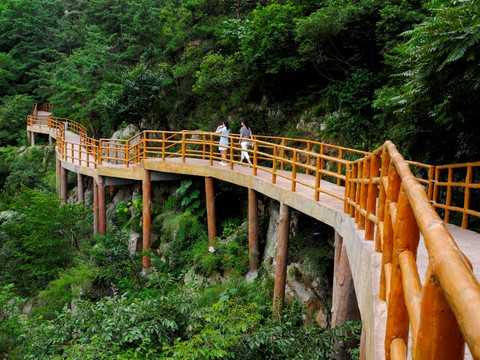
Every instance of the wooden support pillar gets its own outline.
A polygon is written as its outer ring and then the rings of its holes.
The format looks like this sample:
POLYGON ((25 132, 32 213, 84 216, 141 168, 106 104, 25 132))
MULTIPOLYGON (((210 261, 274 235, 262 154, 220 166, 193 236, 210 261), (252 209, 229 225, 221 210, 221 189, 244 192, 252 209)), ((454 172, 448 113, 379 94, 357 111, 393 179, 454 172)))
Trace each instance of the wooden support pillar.
MULTIPOLYGON (((142 219, 143 229, 143 250, 146 251, 150 250, 151 242, 151 171, 147 170, 144 170, 144 176, 142 189, 143 203, 143 215, 142 219)), ((148 255, 143 255, 143 270, 145 271, 151 267, 151 261, 148 255)))
POLYGON ((66 205, 68 192, 67 185, 67 170, 61 166, 60 170, 61 172, 61 203, 66 205))
POLYGON ((256 270, 259 266, 259 257, 258 234, 258 198, 256 190, 248 189, 248 208, 249 230, 249 270, 252 271, 256 270))
POLYGON ((61 167, 62 169, 61 162, 61 161, 57 156, 56 161, 56 190, 57 196, 61 197, 61 167))
POLYGON ((31 131, 30 132, 30 143, 32 147, 35 146, 35 132, 31 131))
POLYGON ((52 138, 49 134, 48 136, 49 144, 51 146, 53 142, 52 138))
POLYGON ((105 177, 103 176, 98 176, 98 229, 99 233, 105 235, 106 233, 106 212, 105 189, 105 177))
POLYGON ((208 234, 209 244, 213 246, 217 235, 216 230, 215 200, 213 178, 209 177, 206 177, 205 180, 206 205, 207 211, 207 220, 208 234))
POLYGON ((275 276, 274 293, 273 306, 274 312, 278 313, 282 312, 285 295, 285 291, 287 270, 288 250, 288 246, 290 221, 290 216, 291 212, 290 207, 282 203, 280 206, 278 238, 276 261, 275 276))
POLYGON ((335 243, 334 266, 333 292, 332 307, 332 319, 331 326, 334 327, 342 325, 348 320, 358 320, 360 316, 353 280, 345 245, 344 246, 342 237, 335 231, 335 243))
POLYGON ((93 218, 94 224, 93 223, 94 231, 93 229, 94 235, 97 235, 99 231, 98 209, 98 203, 99 205, 98 196, 98 186, 97 182, 93 179, 93 199, 94 197, 93 204, 93 210, 94 214, 93 218))
POLYGON ((82 174, 78 173, 77 176, 77 185, 78 201, 79 203, 83 203, 84 201, 84 177, 82 174))

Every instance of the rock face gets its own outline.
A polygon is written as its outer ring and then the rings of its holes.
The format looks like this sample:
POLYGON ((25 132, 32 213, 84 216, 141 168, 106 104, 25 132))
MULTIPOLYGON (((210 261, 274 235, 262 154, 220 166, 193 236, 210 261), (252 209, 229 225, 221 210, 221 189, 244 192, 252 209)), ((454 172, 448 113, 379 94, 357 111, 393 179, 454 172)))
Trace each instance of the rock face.
MULTIPOLYGON (((317 223, 312 219, 306 219, 313 231, 318 226, 322 230, 316 233, 315 241, 299 242, 305 244, 305 248, 295 249, 295 244, 289 246, 289 263, 287 267, 286 300, 295 300, 307 307, 307 322, 315 321, 321 326, 325 327, 330 325, 331 314, 329 310, 331 301, 332 286, 330 277, 324 266, 317 266, 314 259, 308 254, 314 254, 315 246, 321 246, 320 250, 333 253, 333 248, 330 243, 334 231, 329 232, 323 224, 317 223)), ((278 237, 279 203, 270 200, 268 208, 269 216, 269 223, 265 248, 262 260, 267 272, 271 277, 275 277, 276 254, 278 237)), ((290 226, 290 240, 305 237, 305 219, 301 220, 302 214, 292 210, 290 226)), ((333 259, 328 256, 323 260, 330 260, 333 267, 333 259)))

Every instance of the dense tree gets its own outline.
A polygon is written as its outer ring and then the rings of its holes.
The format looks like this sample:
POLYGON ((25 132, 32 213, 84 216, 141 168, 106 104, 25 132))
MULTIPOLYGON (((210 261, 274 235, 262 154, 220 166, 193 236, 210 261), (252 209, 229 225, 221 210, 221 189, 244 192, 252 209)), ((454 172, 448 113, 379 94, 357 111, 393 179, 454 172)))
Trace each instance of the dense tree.
POLYGON ((66 205, 60 206, 60 201, 49 194, 24 188, 21 193, 14 197, 5 197, 1 208, 3 216, 0 223, 0 282, 4 284, 13 283, 23 296, 33 295, 42 289, 73 261, 73 250, 80 246, 80 239, 85 239, 88 234, 87 225, 88 218, 86 209, 79 205, 66 205))
POLYGON ((474 1, 451 2, 447 1, 434 1, 429 4, 430 15, 412 30, 404 33, 409 41, 398 46, 397 51, 400 72, 395 85, 382 89, 376 104, 382 111, 381 116, 388 116, 395 121, 389 126, 394 128, 394 139, 410 154, 417 159, 432 163, 442 163, 479 160, 480 152, 477 139, 480 134, 480 124, 478 120, 478 111, 480 75, 478 60, 480 53, 480 37, 479 24, 480 6, 474 1))

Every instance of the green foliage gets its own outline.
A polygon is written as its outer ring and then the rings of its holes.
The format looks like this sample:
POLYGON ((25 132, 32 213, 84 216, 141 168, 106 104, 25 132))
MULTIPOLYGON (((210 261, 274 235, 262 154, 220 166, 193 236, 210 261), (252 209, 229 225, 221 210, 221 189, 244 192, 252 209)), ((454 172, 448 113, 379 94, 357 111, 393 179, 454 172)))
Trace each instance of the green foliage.
MULTIPOLYGON (((25 134, 26 120, 27 115, 31 113, 32 105, 33 101, 32 97, 24 95, 13 95, 11 96, 6 96, 0 99, 0 147, 4 147, 8 145, 15 145, 19 144, 23 145, 27 145, 26 132, 25 134)), ((1 88, 1 77, 0 79, 0 90, 1 88)))
POLYGON ((142 268, 140 255, 138 254, 132 256, 129 252, 129 231, 113 229, 105 235, 99 234, 94 238, 95 244, 89 251, 92 257, 94 264, 102 270, 97 273, 96 282, 96 286, 101 287, 109 287, 113 284, 117 284, 120 280, 129 279, 139 287, 141 282, 139 276, 142 268))
POLYGON ((41 291, 37 296, 38 304, 33 313, 39 313, 46 317, 52 317, 53 313, 60 312, 64 306, 69 305, 73 299, 77 299, 80 298, 91 289, 92 284, 94 280, 98 275, 99 269, 86 262, 81 262, 76 266, 67 270, 59 275, 59 278, 54 280, 47 285, 46 289, 41 291))
POLYGON ((205 202, 201 199, 200 182, 197 180, 182 180, 180 187, 176 190, 176 194, 181 197, 180 205, 185 209, 186 214, 193 214, 199 217, 204 217, 206 209, 205 202))
POLYGON ((90 231, 89 217, 85 206, 69 204, 61 205, 59 199, 51 195, 25 188, 14 197, 4 196, 4 202, 1 208, 7 215, 0 224, 0 283, 13 283, 20 294, 27 295, 33 295, 46 286, 48 282, 57 277, 61 271, 70 265, 73 259, 73 250, 78 249, 89 235, 90 231))
POLYGON ((394 60, 398 67, 396 78, 379 92, 376 105, 381 111, 379 118, 386 122, 395 121, 393 128, 393 140, 416 160, 433 163, 476 160, 480 154, 476 142, 480 129, 478 122, 478 89, 480 82, 477 59, 480 49, 478 32, 480 8, 475 1, 430 1, 427 7, 429 15, 411 30, 404 33, 408 41, 397 46, 394 60), (452 143, 459 144, 452 152, 452 143))
POLYGON ((177 214, 170 212, 166 212, 156 217, 153 224, 153 228, 161 229, 162 254, 167 262, 160 262, 157 264, 161 270, 163 269, 174 274, 178 274, 186 271, 192 265, 192 255, 190 251, 192 246, 197 243, 207 242, 207 235, 205 225, 195 216, 187 213, 177 214))
POLYGON ((114 222, 118 225, 124 229, 132 229, 140 232, 141 226, 140 222, 142 215, 143 209, 143 205, 142 196, 138 194, 133 201, 119 201, 115 208, 115 213, 114 222))
POLYGON ((15 295, 14 286, 11 284, 0 287, 0 356, 6 359, 10 356, 15 359, 15 347, 21 344, 20 336, 22 333, 22 323, 20 317, 21 313, 21 309, 26 300, 22 299, 15 295))
POLYGON ((0 188, 2 188, 9 194, 13 194, 21 190, 22 186, 25 186, 43 191, 52 191, 55 187, 53 176, 54 172, 53 162, 55 149, 53 147, 41 148, 21 148, 8 147, 4 148, 0 148, 0 172, 3 176, 0 179, 0 188))

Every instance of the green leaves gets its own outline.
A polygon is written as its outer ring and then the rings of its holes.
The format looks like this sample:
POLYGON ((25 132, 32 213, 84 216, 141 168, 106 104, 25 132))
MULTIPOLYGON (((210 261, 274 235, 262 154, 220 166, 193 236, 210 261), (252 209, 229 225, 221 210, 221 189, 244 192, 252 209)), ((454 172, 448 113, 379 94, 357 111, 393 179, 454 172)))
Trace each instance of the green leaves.
POLYGON ((90 229, 87 212, 84 206, 68 204, 60 207, 60 201, 56 198, 38 191, 23 188, 22 192, 13 198, 5 197, 1 209, 10 211, 12 215, 0 222, 0 282, 5 283, 14 283, 21 294, 28 295, 33 295, 43 288, 71 263, 73 256, 72 250, 76 247, 78 248, 81 240, 86 237, 90 229))

